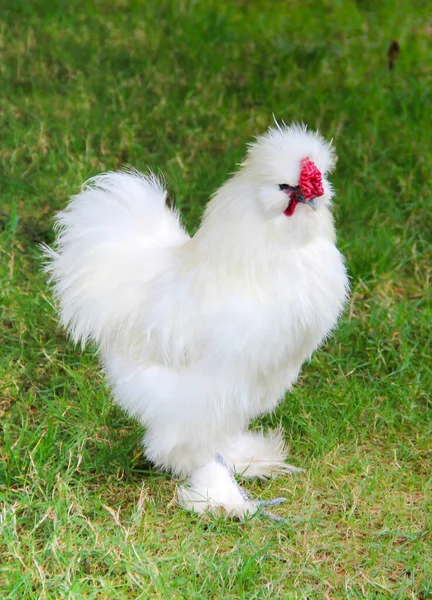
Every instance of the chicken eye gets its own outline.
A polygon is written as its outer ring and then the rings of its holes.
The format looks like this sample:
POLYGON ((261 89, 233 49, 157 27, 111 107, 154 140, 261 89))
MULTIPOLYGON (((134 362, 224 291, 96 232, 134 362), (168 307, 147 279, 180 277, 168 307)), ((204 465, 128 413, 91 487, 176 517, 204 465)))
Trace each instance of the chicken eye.
POLYGON ((287 190, 290 186, 287 184, 279 184, 279 189, 282 190, 287 190))

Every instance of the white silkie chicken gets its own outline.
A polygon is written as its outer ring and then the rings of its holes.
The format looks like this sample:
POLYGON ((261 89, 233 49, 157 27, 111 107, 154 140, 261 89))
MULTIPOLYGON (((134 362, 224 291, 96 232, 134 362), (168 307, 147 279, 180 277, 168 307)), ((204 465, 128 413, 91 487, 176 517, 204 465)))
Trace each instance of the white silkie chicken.
POLYGON ((223 512, 240 517, 254 513, 261 503, 253 501, 235 481, 233 473, 246 477, 265 477, 297 470, 285 463, 286 453, 281 432, 248 432, 249 421, 275 408, 296 380, 302 364, 323 341, 335 325, 346 300, 348 285, 344 261, 335 244, 335 233, 331 211, 332 188, 326 177, 335 163, 333 147, 318 134, 298 125, 275 127, 251 144, 241 168, 213 195, 197 233, 191 239, 180 224, 178 214, 166 206, 167 194, 158 178, 133 172, 108 173, 93 178, 58 216, 56 249, 45 248, 50 276, 60 308, 61 321, 75 342, 96 344, 116 401, 145 425, 145 453, 153 464, 188 480, 177 492, 182 506, 197 512, 223 512))

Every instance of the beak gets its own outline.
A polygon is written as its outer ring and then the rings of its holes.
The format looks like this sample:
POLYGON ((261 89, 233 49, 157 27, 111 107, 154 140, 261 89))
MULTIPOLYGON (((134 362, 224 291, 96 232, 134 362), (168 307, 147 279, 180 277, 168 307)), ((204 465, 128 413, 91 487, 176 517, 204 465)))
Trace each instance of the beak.
POLYGON ((307 201, 304 197, 300 190, 298 191, 296 191, 296 197, 298 201, 309 206, 314 210, 316 210, 316 206, 317 206, 315 197, 307 201))

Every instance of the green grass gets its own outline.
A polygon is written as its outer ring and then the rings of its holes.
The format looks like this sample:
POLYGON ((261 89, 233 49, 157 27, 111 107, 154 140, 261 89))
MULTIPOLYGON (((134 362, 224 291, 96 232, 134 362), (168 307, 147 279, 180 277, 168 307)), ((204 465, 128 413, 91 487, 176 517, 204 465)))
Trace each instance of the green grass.
POLYGON ((0 598, 5 599, 144 599, 411 598, 421 600, 432 597, 431 488, 431 176, 432 29, 428 2, 312 1, 123 0, 2 2, 0 33, 1 206, 0 279, 1 306, 0 403, 0 598), (277 413, 263 420, 263 425, 283 423, 294 463, 306 467, 305 474, 248 486, 255 497, 287 496, 288 501, 279 511, 288 518, 284 525, 254 518, 244 523, 190 515, 175 505, 175 481, 151 469, 142 456, 140 427, 111 402, 93 352, 74 349, 59 329, 40 264, 38 241, 52 242, 52 216, 88 176, 129 163, 144 171, 147 166, 162 170, 190 231, 195 230, 207 198, 242 158, 246 142, 272 123, 272 112, 284 121, 302 120, 333 138, 340 158, 334 175, 339 244, 347 259, 352 279, 352 301, 333 338, 304 368, 302 379, 277 413), (392 38, 400 41, 402 51, 393 71, 388 71, 386 52, 392 38))

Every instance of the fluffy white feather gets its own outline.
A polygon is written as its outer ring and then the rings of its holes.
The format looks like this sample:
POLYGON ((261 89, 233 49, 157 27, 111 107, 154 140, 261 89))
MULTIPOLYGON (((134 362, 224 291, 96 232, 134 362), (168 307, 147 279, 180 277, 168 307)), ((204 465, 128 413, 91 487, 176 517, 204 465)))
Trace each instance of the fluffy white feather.
POLYGON ((286 452, 279 436, 257 437, 245 433, 252 418, 275 408, 297 379, 302 364, 330 333, 343 307, 348 287, 343 258, 336 248, 333 221, 330 209, 332 189, 326 177, 335 162, 333 148, 318 135, 299 126, 274 128, 251 145, 240 170, 217 191, 208 205, 199 231, 190 239, 179 223, 178 215, 166 206, 166 193, 157 178, 132 172, 108 173, 94 178, 57 218, 57 242, 54 250, 47 248, 48 268, 60 309, 61 321, 75 341, 96 343, 116 400, 146 426, 145 452, 153 464, 189 478, 189 485, 178 494, 184 506, 198 511, 222 509, 237 515, 251 513, 251 502, 239 494, 232 477, 223 473, 215 457, 221 452, 234 469, 260 477, 291 470, 283 466, 286 452), (322 174, 324 190, 315 211, 305 204, 298 204, 292 217, 284 214, 289 199, 279 184, 298 185, 301 165, 304 158, 312 160, 322 174))

